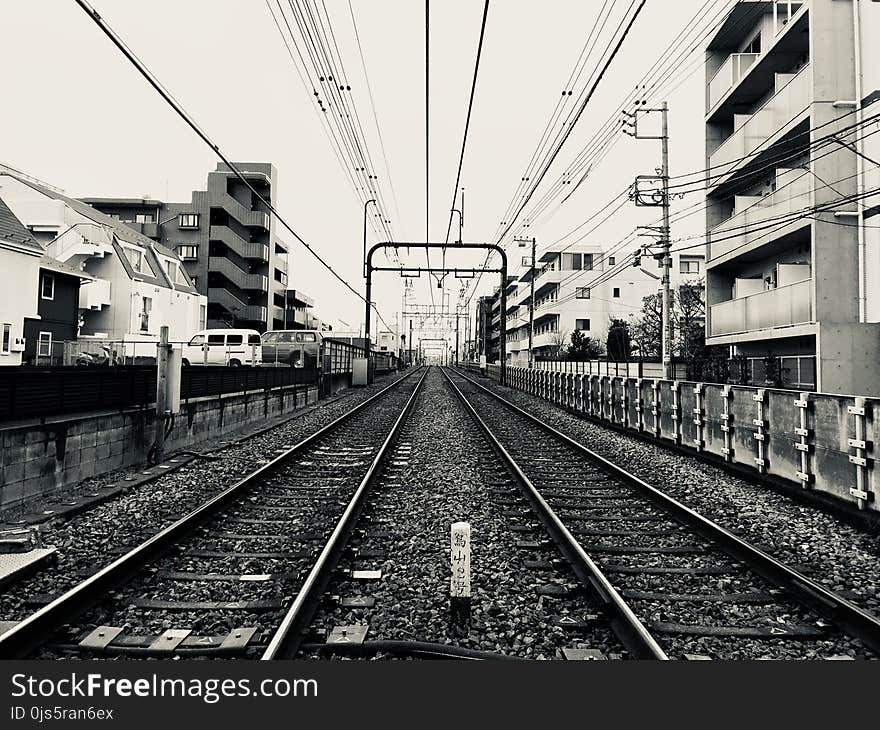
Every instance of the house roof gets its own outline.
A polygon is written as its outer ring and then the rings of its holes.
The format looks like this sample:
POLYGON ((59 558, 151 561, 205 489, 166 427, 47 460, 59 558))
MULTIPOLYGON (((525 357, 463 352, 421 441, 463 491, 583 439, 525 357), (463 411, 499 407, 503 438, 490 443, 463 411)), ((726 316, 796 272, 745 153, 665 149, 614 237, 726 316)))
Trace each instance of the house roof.
POLYGON ((138 246, 148 251, 148 257, 151 261, 151 268, 160 267, 160 276, 151 277, 132 270, 125 255, 120 249, 116 251, 130 277, 142 279, 168 288, 169 284, 165 270, 158 258, 157 253, 178 261, 180 270, 186 279, 187 284, 173 283, 171 288, 193 294, 199 294, 192 285, 176 252, 139 233, 120 221, 95 209, 82 201, 67 196, 55 190, 5 171, 0 174, 10 176, 46 196, 64 203, 77 213, 101 225, 107 226, 112 230, 115 238, 114 248, 117 248, 117 241, 138 246))
POLYGON ((76 212, 92 220, 97 223, 111 227, 118 239, 143 247, 153 247, 159 252, 173 258, 178 258, 176 253, 147 237, 130 228, 126 224, 103 213, 78 199, 72 198, 52 189, 4 171, 0 174, 7 175, 51 198, 63 202, 76 212))
POLYGON ((0 243, 5 243, 35 254, 43 254, 43 249, 30 232, 13 213, 0 197, 0 243))
POLYGON ((46 254, 40 257, 39 267, 57 273, 77 277, 82 280, 89 281, 93 281, 97 278, 89 274, 84 271, 64 262, 58 260, 46 254))

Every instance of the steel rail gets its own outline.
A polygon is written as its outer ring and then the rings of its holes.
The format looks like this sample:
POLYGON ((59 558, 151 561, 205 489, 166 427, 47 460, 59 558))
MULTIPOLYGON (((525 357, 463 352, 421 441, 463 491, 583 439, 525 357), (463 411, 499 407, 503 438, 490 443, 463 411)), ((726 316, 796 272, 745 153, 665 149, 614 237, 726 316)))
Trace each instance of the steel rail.
POLYGON ((298 592, 295 599, 262 655, 260 660, 293 659, 304 639, 304 634, 315 613, 322 594, 326 587, 353 530, 367 495, 374 484, 380 468, 389 454, 401 428, 408 418, 429 370, 427 367, 410 397, 375 456, 370 466, 298 592))
POLYGON ((484 433, 526 495, 534 510, 550 535, 563 552, 578 577, 584 582, 593 586, 612 613, 612 627, 626 647, 636 658, 666 660, 670 659, 641 621, 550 506, 458 387, 447 372, 443 370, 443 374, 465 408, 484 433))
POLYGON ((625 483, 653 503, 737 560, 743 563, 772 584, 787 591, 789 595, 867 646, 880 655, 880 618, 830 590, 766 552, 739 537, 717 523, 622 468, 461 372, 457 371, 460 376, 509 409, 536 425, 559 441, 578 451, 616 478, 625 483))
POLYGON ((182 539, 191 533, 251 486, 254 482, 340 427, 412 376, 418 369, 402 377, 249 474, 86 579, 0 635, 0 659, 21 658, 45 643, 54 630, 100 602, 106 594, 126 582, 157 557, 166 552, 182 539))

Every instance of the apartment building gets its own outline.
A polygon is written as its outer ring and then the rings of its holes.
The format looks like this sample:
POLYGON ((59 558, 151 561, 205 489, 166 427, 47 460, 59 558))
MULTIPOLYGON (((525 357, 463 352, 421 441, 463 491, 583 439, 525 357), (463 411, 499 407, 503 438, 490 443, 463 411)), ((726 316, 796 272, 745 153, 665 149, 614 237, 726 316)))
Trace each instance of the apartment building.
MULTIPOLYGON (((534 357, 558 357, 570 341, 571 334, 577 330, 604 343, 612 320, 617 319, 628 321, 642 313, 644 298, 660 291, 662 270, 654 259, 644 259, 637 268, 628 264, 626 255, 606 254, 602 245, 584 243, 571 246, 557 246, 546 249, 538 256, 534 272, 529 265, 524 267, 520 276, 508 289, 507 325, 508 329, 507 348, 509 365, 526 366, 528 361, 529 310, 532 298, 532 280, 534 276, 534 332, 532 345, 534 357)), ((673 253, 673 266, 671 270, 671 287, 676 288, 687 281, 698 281, 704 274, 704 255, 698 251, 673 253)))
MULTIPOLYGON (((275 219, 257 195, 224 164, 220 163, 207 177, 206 190, 194 190, 188 203, 170 203, 151 199, 87 198, 83 201, 122 222, 139 233, 175 251, 200 294, 207 296, 207 321, 209 327, 239 327, 256 329, 261 332, 270 329, 282 329, 287 321, 296 320, 296 306, 287 308, 288 268, 286 245, 276 236, 275 219)), ((257 193, 274 206, 277 194, 277 171, 272 163, 234 163, 257 193)))
MULTIPOLYGON (((172 341, 188 340, 193 333, 204 326, 207 309, 205 298, 199 296, 175 252, 78 200, 68 197, 57 189, 18 175, 2 172, 0 176, 0 195, 38 243, 42 253, 74 270, 83 272, 78 304, 80 324, 78 339, 95 338, 145 343, 150 354, 155 352, 150 348, 158 338, 161 326, 167 325, 172 341)), ((28 284, 27 291, 36 290, 28 284)))
POLYGON ((767 1, 741 0, 707 44, 706 62, 707 258, 707 343, 730 346, 732 354, 750 358, 754 382, 762 383, 766 357, 778 358, 784 382, 792 388, 880 396, 880 201, 875 192, 879 185, 877 136, 865 137, 879 128, 875 118, 880 109, 880 3, 849 0, 767 1))

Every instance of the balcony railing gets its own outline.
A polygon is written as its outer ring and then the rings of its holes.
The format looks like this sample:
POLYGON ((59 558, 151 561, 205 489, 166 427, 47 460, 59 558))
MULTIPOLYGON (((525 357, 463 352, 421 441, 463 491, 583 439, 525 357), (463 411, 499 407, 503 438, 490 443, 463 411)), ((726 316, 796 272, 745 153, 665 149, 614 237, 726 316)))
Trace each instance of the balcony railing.
POLYGON ((98 280, 87 282, 81 285, 79 292, 79 308, 85 310, 99 310, 104 306, 110 306, 112 302, 111 297, 111 281, 103 279, 96 279, 98 280))
POLYGON ((247 226, 257 226, 269 231, 270 225, 269 214, 259 211, 249 210, 231 195, 224 194, 221 199, 221 203, 224 209, 236 219, 241 224, 247 226))
POLYGON ((560 334, 557 332, 549 332, 541 334, 536 334, 533 339, 533 349, 543 347, 554 346, 560 346, 565 344, 564 340, 560 338, 560 334))
POLYGON ((712 177, 717 180, 743 164, 742 160, 757 150, 779 131, 786 127, 810 105, 810 68, 808 64, 778 90, 776 94, 734 131, 709 158, 712 177))
POLYGON ((773 240, 775 230, 783 228, 787 223, 796 220, 796 216, 788 216, 796 211, 809 208, 812 204, 812 175, 808 170, 794 169, 777 170, 775 191, 751 203, 744 199, 744 208, 711 230, 708 236, 710 261, 716 259, 735 250, 742 254, 751 249, 754 244, 766 243, 773 240))
POLYGON ((80 223, 72 226, 60 234, 47 247, 48 253, 53 257, 65 263, 79 256, 80 261, 93 256, 102 257, 113 253, 111 238, 107 228, 96 224, 80 223))
POLYGON ((251 274, 242 270, 229 259, 223 257, 213 256, 209 258, 209 270, 220 273, 240 289, 251 290, 268 291, 268 280, 267 276, 259 274, 251 274))
POLYGON ((713 110, 721 100, 743 77, 749 68, 753 65, 760 55, 753 53, 737 53, 731 55, 721 66, 708 84, 709 102, 709 110, 713 110))
POLYGON ((711 306, 711 336, 738 334, 759 330, 812 322, 812 279, 807 279, 800 282, 717 304, 711 306))
POLYGON ((247 304, 227 289, 220 287, 211 287, 208 291, 208 300, 210 304, 218 304, 231 313, 238 322, 244 320, 249 321, 266 322, 267 316, 267 307, 259 305, 249 305, 247 304))
POLYGON ((240 256, 244 258, 257 259, 264 262, 269 262, 269 245, 265 243, 247 241, 237 234, 229 226, 215 225, 210 225, 210 240, 214 240, 221 241, 240 256))

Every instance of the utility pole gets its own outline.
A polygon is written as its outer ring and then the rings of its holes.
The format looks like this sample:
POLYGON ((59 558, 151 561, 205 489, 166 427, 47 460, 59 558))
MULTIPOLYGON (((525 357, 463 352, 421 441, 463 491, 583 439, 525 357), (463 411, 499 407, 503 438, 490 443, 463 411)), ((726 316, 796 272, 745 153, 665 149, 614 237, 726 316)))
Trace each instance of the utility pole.
POLYGON ((533 369, 533 333, 534 311, 534 289, 536 269, 536 240, 534 237, 530 239, 513 239, 522 247, 531 242, 531 248, 530 290, 529 308, 528 352, 528 368, 533 369))
POLYGON ((459 361, 459 310, 457 306, 456 311, 456 321, 455 344, 455 354, 454 363, 457 368, 459 361))
POLYGON ((672 363, 672 345, 673 315, 671 285, 671 225, 670 221, 668 103, 664 101, 659 108, 636 108, 635 112, 624 112, 624 133, 637 139, 659 139, 661 143, 662 164, 656 171, 658 175, 641 175, 637 177, 630 196, 635 202, 636 206, 649 207, 662 207, 662 223, 659 242, 660 252, 653 257, 660 260, 663 271, 661 282, 662 288, 662 334, 661 341, 664 378, 668 380, 674 379, 672 363), (661 117, 661 131, 659 136, 643 136, 638 133, 639 114, 659 113, 661 117))
POLYGON ((672 326, 671 287, 671 255, 669 180, 668 123, 668 102, 663 102, 661 106, 662 125, 661 130, 662 162, 663 218, 663 238, 661 242, 661 251, 663 258, 663 274, 662 283, 663 289, 662 304, 663 326, 662 349, 662 358, 665 378, 669 380, 673 379, 671 347, 672 326))
POLYGON ((408 366, 411 367, 413 363, 412 362, 412 318, 409 321, 409 328, 408 351, 408 366))

